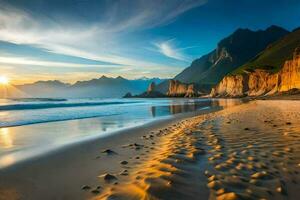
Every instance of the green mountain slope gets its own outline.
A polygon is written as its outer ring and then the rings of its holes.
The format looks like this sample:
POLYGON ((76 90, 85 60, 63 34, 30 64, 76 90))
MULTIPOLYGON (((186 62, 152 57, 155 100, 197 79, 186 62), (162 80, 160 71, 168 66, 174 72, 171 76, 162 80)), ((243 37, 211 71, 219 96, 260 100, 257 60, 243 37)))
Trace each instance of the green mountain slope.
POLYGON ((276 72, 280 70, 282 68, 285 61, 291 59, 295 48, 300 46, 300 29, 295 29, 295 30, 288 34, 286 36, 271 44, 268 47, 249 62, 243 65, 237 69, 230 73, 231 74, 239 74, 254 70, 255 69, 263 69, 268 70, 272 72, 276 72))

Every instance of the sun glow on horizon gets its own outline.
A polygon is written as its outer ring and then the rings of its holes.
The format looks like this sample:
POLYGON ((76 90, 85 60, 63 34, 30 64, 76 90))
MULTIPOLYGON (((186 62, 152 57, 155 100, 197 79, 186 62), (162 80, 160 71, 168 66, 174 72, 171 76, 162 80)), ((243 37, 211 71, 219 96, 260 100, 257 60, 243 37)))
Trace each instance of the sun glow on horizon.
POLYGON ((9 79, 5 76, 0 76, 0 84, 6 85, 9 84, 9 79))

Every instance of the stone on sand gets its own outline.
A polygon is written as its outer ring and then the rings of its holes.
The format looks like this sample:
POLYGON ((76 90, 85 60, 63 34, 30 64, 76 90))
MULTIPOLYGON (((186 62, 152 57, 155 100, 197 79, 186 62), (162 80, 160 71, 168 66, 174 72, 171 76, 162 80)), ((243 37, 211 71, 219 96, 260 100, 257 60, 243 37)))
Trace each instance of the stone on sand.
POLYGON ((101 192, 97 189, 95 189, 90 192, 94 194, 99 194, 101 192))
POLYGON ((87 185, 84 185, 80 188, 83 190, 87 190, 91 189, 91 187, 87 185))
POLYGON ((128 170, 124 169, 126 170, 124 170, 119 174, 125 176, 129 175, 128 170))
POLYGON ((261 171, 263 172, 258 172, 251 175, 251 178, 258 179, 262 178, 266 176, 267 176, 267 172, 265 171, 261 171))
POLYGON ((106 153, 108 155, 112 155, 117 154, 117 153, 110 149, 105 149, 107 150, 102 151, 102 153, 106 153))
POLYGON ((117 180, 117 177, 108 173, 107 173, 105 174, 104 174, 98 177, 100 177, 104 179, 104 180, 108 182, 112 181, 117 180))
POLYGON ((221 195, 216 198, 218 200, 237 200, 238 198, 237 194, 233 193, 235 192, 231 192, 229 193, 225 193, 221 195))
POLYGON ((207 186, 208 188, 216 190, 220 189, 221 182, 219 181, 212 181, 208 183, 207 186))
POLYGON ((125 165, 129 164, 128 163, 128 161, 121 161, 120 164, 125 165))

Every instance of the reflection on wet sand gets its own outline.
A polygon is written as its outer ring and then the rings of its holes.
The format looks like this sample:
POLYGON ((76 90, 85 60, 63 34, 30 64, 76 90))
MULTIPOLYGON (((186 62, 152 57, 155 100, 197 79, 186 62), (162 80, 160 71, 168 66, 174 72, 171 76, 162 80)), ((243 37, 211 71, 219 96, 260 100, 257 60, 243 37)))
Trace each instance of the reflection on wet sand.
POLYGON ((226 108, 241 104, 244 101, 237 99, 219 99, 203 101, 197 101, 192 99, 182 104, 179 104, 175 102, 170 104, 169 106, 151 106, 150 110, 151 112, 152 117, 156 117, 159 114, 166 113, 164 114, 169 114, 173 115, 181 113, 190 112, 196 111, 205 108, 211 108, 213 107, 218 108, 216 107, 222 108, 226 108))
MULTIPOLYGON (((11 133, 9 128, 0 128, 0 150, 3 149, 10 149, 14 147, 14 135, 11 133)), ((15 162, 15 160, 13 156, 10 155, 0 156, 0 166, 6 166, 10 165, 15 162)))
POLYGON ((0 128, 0 149, 3 148, 12 148, 13 146, 13 138, 9 131, 9 128, 0 128))

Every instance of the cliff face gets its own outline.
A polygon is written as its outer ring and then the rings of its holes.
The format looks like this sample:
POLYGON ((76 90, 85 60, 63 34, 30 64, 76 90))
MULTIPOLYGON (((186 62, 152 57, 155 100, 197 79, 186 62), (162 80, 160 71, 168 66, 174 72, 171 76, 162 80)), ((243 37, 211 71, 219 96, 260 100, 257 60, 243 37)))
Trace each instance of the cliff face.
POLYGON ((193 84, 190 84, 190 86, 189 84, 186 92, 185 97, 195 97, 196 95, 195 88, 193 84))
POLYGON ((296 89, 300 89, 300 48, 297 48, 293 56, 293 60, 287 61, 281 71, 278 90, 281 92, 289 91, 290 90, 296 88, 296 89))
POLYGON ((258 96, 266 94, 272 94, 276 92, 277 91, 278 81, 278 74, 271 74, 264 70, 255 70, 254 72, 249 74, 248 87, 247 95, 250 96, 258 96))
POLYGON ((279 27, 275 26, 271 26, 265 30, 254 31, 247 29, 239 29, 230 35, 219 42, 215 50, 205 55, 198 59, 194 60, 190 66, 177 75, 174 79, 186 83, 195 83, 200 86, 202 90, 206 90, 210 91, 210 89, 224 78, 225 75, 231 72, 247 62, 253 58, 259 53, 264 50, 267 46, 281 38, 289 33, 289 32, 279 27))
POLYGON ((155 82, 151 82, 149 86, 148 87, 147 91, 141 94, 132 96, 131 94, 127 94, 122 98, 159 98, 166 97, 166 95, 162 93, 157 91, 156 89, 156 85, 155 82))
POLYGON ((271 73, 265 70, 257 69, 250 73, 242 75, 226 76, 217 86, 213 88, 211 92, 211 96, 215 97, 219 96, 230 97, 253 96, 269 95, 277 93, 284 92, 288 91, 292 89, 300 89, 300 48, 297 48, 294 53, 292 60, 286 61, 282 69, 277 73, 271 73))
POLYGON ((216 87, 212 88, 211 95, 212 96, 214 97, 219 96, 227 97, 228 96, 240 97, 244 96, 245 91, 246 93, 247 87, 248 77, 246 76, 238 75, 236 76, 227 76, 223 78, 223 79, 216 87))
POLYGON ((169 88, 167 94, 167 96, 174 97, 192 97, 196 96, 195 88, 193 84, 189 84, 181 83, 180 81, 176 80, 170 80, 169 83, 169 88))
POLYGON ((151 83, 148 88, 147 91, 149 93, 154 91, 156 86, 155 82, 151 82, 151 83))

